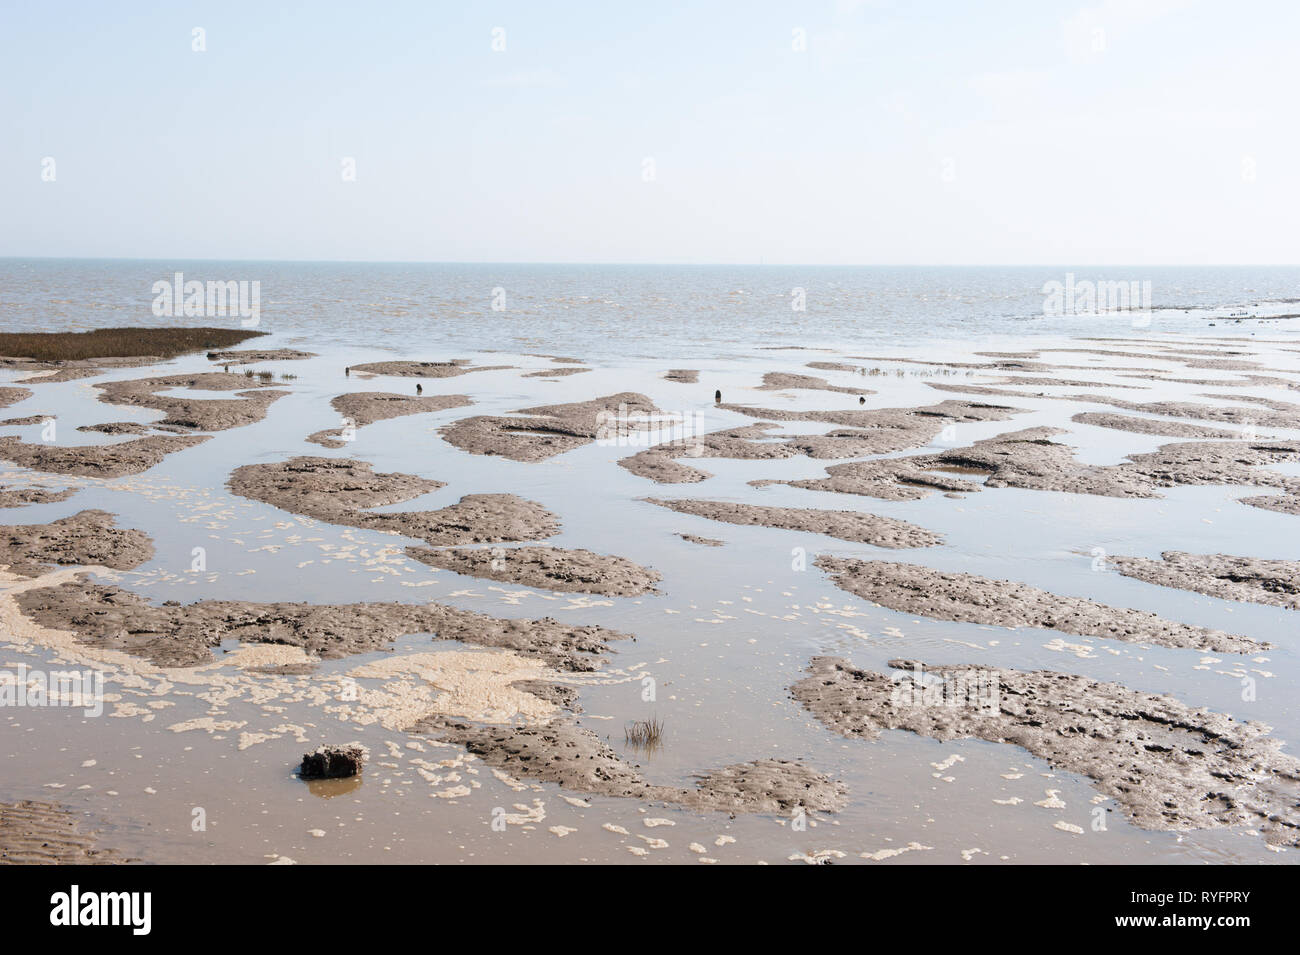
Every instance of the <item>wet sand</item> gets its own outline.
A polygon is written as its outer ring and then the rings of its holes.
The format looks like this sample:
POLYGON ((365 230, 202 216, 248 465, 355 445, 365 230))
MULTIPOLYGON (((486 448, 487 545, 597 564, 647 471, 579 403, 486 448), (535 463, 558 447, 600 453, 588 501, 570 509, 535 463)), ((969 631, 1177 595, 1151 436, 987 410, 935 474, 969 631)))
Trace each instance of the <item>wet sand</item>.
POLYGON ((1293 373, 1279 349, 1154 342, 997 352, 778 363, 771 352, 695 371, 656 365, 537 368, 535 354, 401 360, 268 340, 268 348, 187 356, 142 374, 123 364, 11 370, 52 372, 13 389, 0 455, 18 465, 0 484, 12 523, 1 530, 0 618, 6 625, 6 666, 90 665, 106 673, 105 720, 66 710, 4 712, 25 771, 0 791, 0 852, 30 853, 43 832, 94 809, 100 837, 64 837, 42 862, 90 858, 100 845, 145 861, 567 861, 682 862, 1261 861, 1297 847, 1297 761, 1286 752, 1300 725, 1286 689, 1300 674, 1289 623, 1299 558, 1284 530, 1300 493, 1300 407, 1284 400, 1293 373), (971 679, 996 688, 1001 706, 898 705, 898 665, 920 658, 939 685, 971 679), (305 752, 356 743, 369 753, 356 779, 307 782, 294 773, 305 752), (210 365, 294 360, 299 378, 273 390, 210 365), (183 824, 199 793, 226 824, 205 834, 200 855, 183 824), (348 390, 359 378, 423 378, 423 395, 348 390), (46 408, 83 446, 36 439, 46 408), (696 498, 645 498, 647 482, 706 487, 696 498), (703 429, 666 440, 657 422, 698 415, 703 429), (933 400, 933 389, 1006 394, 1007 401, 933 400), (214 785, 210 766, 237 769, 247 788, 214 785), (1109 821, 1107 840, 1082 839, 1098 811, 1109 821), (880 548, 915 548, 904 563, 874 559, 880 548), (1211 370, 1223 378, 1144 370, 1156 365, 1211 370), (159 805, 182 823, 142 828, 159 805), (1275 394, 1241 394, 1241 371, 1262 371, 1250 383, 1275 394), (652 746, 633 742, 640 724, 658 725, 652 746), (123 421, 102 421, 103 401, 122 407, 123 421), (930 381, 935 368, 969 381, 930 381), (313 443, 348 456, 309 454, 313 443))
POLYGON ((98 847, 96 836, 72 813, 55 804, 28 800, 10 803, 0 801, 0 865, 98 865, 121 864, 132 861, 109 849, 98 847))
POLYGON ((308 436, 306 440, 333 449, 343 448, 354 437, 356 429, 379 421, 416 414, 436 412, 466 406, 472 403, 465 395, 437 395, 421 396, 403 395, 385 392, 361 392, 338 395, 330 401, 331 407, 340 414, 346 423, 340 427, 320 431, 308 436))
POLYGON ((1051 593, 1016 582, 967 574, 945 573, 918 565, 819 557, 815 565, 828 573, 838 586, 859 596, 895 610, 942 619, 1007 627, 1034 627, 1079 635, 1221 652, 1249 653, 1267 649, 1269 645, 1243 636, 1164 620, 1149 612, 1108 606, 1089 600, 1051 593))
POLYGON ((1271 845, 1300 846, 1300 808, 1296 802, 1300 760, 1280 751, 1280 741, 1266 737, 1262 727, 1187 706, 1170 697, 1137 692, 1116 684, 1098 683, 1079 676, 1046 671, 1023 672, 970 665, 933 667, 914 661, 890 661, 893 668, 950 680, 988 681, 989 706, 927 701, 927 686, 907 673, 904 680, 855 669, 842 660, 822 657, 812 660, 808 675, 792 687, 793 695, 827 726, 845 735, 872 739, 885 729, 901 729, 946 740, 967 736, 1019 746, 1058 767, 1089 776, 1144 828, 1175 830, 1248 824, 1260 828, 1271 845))

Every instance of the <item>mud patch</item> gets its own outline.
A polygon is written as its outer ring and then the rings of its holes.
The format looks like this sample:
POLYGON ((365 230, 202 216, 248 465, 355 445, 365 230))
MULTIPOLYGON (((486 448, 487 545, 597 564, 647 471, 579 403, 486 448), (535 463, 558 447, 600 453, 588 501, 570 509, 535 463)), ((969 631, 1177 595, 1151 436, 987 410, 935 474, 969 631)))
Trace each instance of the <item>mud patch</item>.
POLYGON ((262 350, 254 349, 209 351, 206 356, 209 360, 217 363, 240 364, 248 364, 275 361, 302 360, 317 357, 317 354, 294 349, 282 348, 262 350))
POLYGON ((120 422, 109 422, 80 426, 75 430, 86 433, 99 433, 111 435, 147 435, 153 432, 154 428, 150 425, 138 422, 124 421, 120 422))
POLYGON ((439 378, 451 378, 474 372, 509 369, 514 366, 472 366, 466 358, 442 362, 391 361, 369 363, 351 366, 350 371, 376 375, 398 377, 439 378))
POLYGON ((1175 648, 1191 648, 1220 652, 1249 653, 1270 647, 1245 636, 1169 621, 1147 611, 1114 607, 1079 598, 1050 593, 1021 583, 956 572, 944 572, 918 565, 820 556, 814 565, 828 573, 839 588, 889 609, 943 620, 1013 628, 1030 627, 1133 643, 1148 643, 1175 648))
POLYGON ((220 372, 206 372, 192 375, 176 375, 100 383, 94 386, 100 391, 99 399, 110 404, 148 408, 164 412, 164 418, 157 424, 199 431, 217 431, 240 427, 262 420, 271 404, 290 392, 255 387, 246 376, 220 372), (232 399, 204 399, 158 394, 158 392, 177 388, 208 391, 234 391, 237 396, 232 399))
POLYGON ((678 462, 671 451, 652 450, 641 452, 619 460, 619 466, 638 476, 663 484, 697 483, 714 476, 709 472, 678 462))
POLYGON ((212 662, 212 650, 226 640, 297 647, 324 659, 385 649, 398 637, 429 632, 434 640, 450 640, 513 651, 542 660, 558 670, 594 671, 609 642, 627 638, 626 634, 596 626, 569 625, 550 619, 505 619, 437 604, 365 603, 338 605, 204 601, 186 605, 170 603, 155 607, 132 591, 77 580, 18 593, 15 598, 22 613, 43 626, 76 633, 79 642, 94 647, 122 650, 164 667, 188 667, 212 662))
POLYGON ((30 800, 0 803, 0 865, 95 865, 118 864, 136 861, 122 856, 114 850, 99 847, 97 834, 85 828, 76 814, 56 804, 30 800))
POLYGON ((113 478, 136 474, 154 467, 169 454, 209 440, 209 435, 154 435, 115 444, 74 447, 49 444, 30 444, 13 437, 0 437, 0 458, 33 470, 50 473, 107 478, 113 478))
POLYGON ((979 484, 934 471, 943 463, 930 456, 911 457, 846 463, 828 467, 826 478, 789 481, 762 480, 748 482, 758 488, 770 484, 781 484, 806 489, 860 495, 895 501, 922 499, 934 491, 949 493, 966 493, 980 490, 979 484))
MULTIPOLYGON (((353 428, 358 428, 380 421, 415 414, 434 412, 471 405, 470 399, 463 395, 443 395, 415 396, 381 392, 362 392, 339 395, 331 400, 331 407, 346 419, 350 419, 353 428)), ((345 447, 345 426, 321 431, 308 436, 305 440, 333 449, 345 447)))
POLYGON ((1227 600, 1266 604, 1300 611, 1300 562, 1225 555, 1221 554, 1200 555, 1168 550, 1161 555, 1161 560, 1135 557, 1106 557, 1106 565, 1126 576, 1157 585, 1190 591, 1227 600))
POLYGON ((800 764, 772 758, 737 764, 700 776, 695 789, 655 785, 646 780, 638 768, 622 759, 593 733, 570 721, 560 720, 541 726, 479 726, 457 721, 436 718, 419 722, 407 732, 426 734, 461 745, 493 767, 514 775, 554 783, 570 791, 670 803, 693 809, 745 813, 789 813, 801 808, 811 812, 835 812, 846 803, 844 786, 800 764))
POLYGON ((1085 424, 1133 433, 1170 437, 1216 439, 1234 439, 1240 437, 1241 433, 1178 422, 1101 412, 1084 412, 1073 415, 1071 420, 1076 423, 1085 424))
POLYGON ((836 386, 819 377, 783 372, 768 372, 763 375, 763 383, 757 390, 763 391, 790 390, 817 390, 847 394, 858 396, 877 393, 871 389, 836 386))
MULTIPOLYGON (((1231 485, 1275 487, 1292 496, 1300 494, 1300 480, 1275 472, 1259 469, 1261 465, 1300 459, 1300 442, 1233 441, 1217 442, 1193 441, 1164 445, 1153 452, 1129 455, 1128 462, 1110 466, 1091 466, 1078 463, 1071 447, 1051 439, 1064 429, 1037 427, 981 440, 970 446, 932 454, 828 468, 828 478, 788 482, 792 486, 883 497, 892 494, 887 485, 891 478, 915 489, 928 483, 921 475, 926 471, 960 469, 960 473, 987 473, 983 488, 1010 487, 1116 497, 1159 498, 1161 489, 1182 485, 1231 485)), ((1285 505, 1293 498, 1261 497, 1242 499, 1253 506, 1285 505)), ((955 490, 974 491, 981 486, 969 483, 955 490)), ((912 489, 900 492, 907 498, 916 496, 912 489)))
MULTIPOLYGON (((1295 429, 1300 428, 1300 405, 1254 396, 1232 395, 1231 400, 1235 402, 1250 402, 1268 409, 1264 411, 1235 404, 1208 405, 1194 402, 1176 401, 1132 402, 1113 398, 1105 399, 1074 396, 1080 399, 1097 401, 1125 410, 1169 417, 1194 419, 1238 426, 1295 429)), ((1226 396, 1209 395, 1222 403, 1226 396)), ((1241 430, 1229 436, 1241 438, 1241 430)))
POLYGON ((626 392, 580 402, 522 409, 513 416, 476 416, 460 420, 440 429, 440 433, 449 444, 473 454, 502 456, 519 462, 536 462, 591 443, 604 434, 613 439, 621 430, 630 432, 650 429, 649 416, 663 414, 645 395, 626 392))
POLYGON ((719 540, 686 533, 678 533, 677 536, 689 542, 698 544, 703 546, 716 547, 724 546, 724 541, 719 540))
POLYGON ((524 374, 522 377, 529 378, 555 378, 566 377, 587 372, 591 370, 590 368, 574 367, 545 369, 524 374))
POLYGON ((840 539, 888 548, 907 548, 933 546, 943 542, 940 535, 915 525, 896 519, 855 511, 777 507, 702 500, 669 500, 646 498, 647 502, 679 512, 744 526, 758 526, 820 534, 840 539))
POLYGON ((0 526, 0 565, 7 565, 12 573, 33 577, 42 575, 53 565, 103 566, 123 570, 134 568, 153 557, 154 549, 148 534, 133 528, 118 528, 112 515, 102 510, 84 510, 76 514, 45 524, 0 526))
POLYGON ((614 596, 633 596, 656 591, 654 585, 663 578, 655 571, 618 556, 597 554, 583 549, 567 549, 544 546, 526 546, 509 548, 453 549, 434 550, 416 547, 406 548, 407 555, 427 565, 474 577, 497 580, 554 591, 587 593, 614 596))
POLYGON ((1281 751, 1282 742, 1265 736, 1268 728, 1186 705, 1172 697, 1139 692, 1119 684, 1096 682, 1081 676, 1049 671, 1019 671, 972 665, 933 667, 910 661, 890 661, 889 666, 950 680, 973 678, 989 682, 993 706, 932 705, 922 687, 887 675, 859 670, 840 658, 814 657, 807 676, 792 686, 793 696, 827 727, 845 736, 872 739, 885 729, 900 729, 941 740, 972 738, 1015 744, 1059 769, 1089 776, 1103 794, 1115 799, 1138 826, 1154 830, 1182 830, 1251 825, 1262 831, 1270 845, 1300 846, 1300 760, 1281 751))
POLYGON ((884 454, 923 446, 941 434, 944 428, 954 423, 1005 420, 1024 411, 1012 407, 954 400, 947 400, 934 405, 915 408, 858 409, 800 411, 754 408, 732 404, 721 404, 721 408, 754 417, 775 421, 813 421, 829 423, 856 430, 853 454, 884 454))
POLYGON ((551 536, 560 530, 557 518, 540 505, 510 494, 465 495, 457 503, 435 511, 373 513, 362 509, 389 505, 412 499, 443 487, 442 483, 403 473, 374 473, 368 463, 359 460, 301 456, 282 462, 248 465, 235 469, 227 484, 236 495, 274 505, 284 510, 331 523, 419 538, 435 546, 532 540, 551 536))
POLYGON ((32 396, 34 392, 27 388, 8 386, 0 386, 0 408, 6 407, 24 400, 32 396))
POLYGON ((31 485, 23 487, 13 487, 0 485, 0 508, 8 508, 24 506, 30 504, 39 504, 60 502, 68 499, 77 492, 78 488, 66 488, 58 490, 52 490, 39 485, 31 485))

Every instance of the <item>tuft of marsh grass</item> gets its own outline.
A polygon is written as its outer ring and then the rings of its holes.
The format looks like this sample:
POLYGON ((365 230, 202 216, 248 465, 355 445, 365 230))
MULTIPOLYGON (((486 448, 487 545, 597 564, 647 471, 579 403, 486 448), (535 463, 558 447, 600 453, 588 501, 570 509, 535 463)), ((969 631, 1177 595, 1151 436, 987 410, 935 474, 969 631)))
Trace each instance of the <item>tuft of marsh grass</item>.
POLYGON ((260 331, 206 327, 189 328, 181 327, 146 328, 142 327, 121 327, 79 332, 44 332, 0 333, 0 356, 45 361, 66 361, 102 358, 170 357, 195 351, 224 348, 267 333, 260 331))
POLYGON ((637 720, 625 727, 625 739, 630 745, 652 749, 659 746, 662 740, 663 720, 653 717, 646 720, 637 720))

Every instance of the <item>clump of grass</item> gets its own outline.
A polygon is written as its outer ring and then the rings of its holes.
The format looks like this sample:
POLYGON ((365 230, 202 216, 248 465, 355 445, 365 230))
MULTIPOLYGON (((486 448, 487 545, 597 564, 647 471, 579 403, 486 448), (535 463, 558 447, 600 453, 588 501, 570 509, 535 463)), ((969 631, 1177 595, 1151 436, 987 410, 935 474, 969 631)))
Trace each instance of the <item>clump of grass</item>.
POLYGON ((228 347, 268 333, 241 329, 165 327, 160 328, 122 327, 79 332, 0 333, 0 356, 45 361, 66 361, 102 358, 172 357, 190 352, 228 347))
POLYGON ((281 373, 281 380, 286 381, 290 381, 297 380, 298 375, 290 373, 281 373))
POLYGON ((260 381, 268 383, 272 381, 274 376, 272 372, 268 371, 260 371, 255 373, 260 381))
POLYGON ((249 368, 244 370, 243 376, 250 379, 254 377, 255 373, 253 369, 249 368))
POLYGON ((633 746, 653 749, 659 746, 662 739, 663 721, 653 717, 646 720, 638 720, 633 722, 625 727, 625 739, 627 743, 633 746))

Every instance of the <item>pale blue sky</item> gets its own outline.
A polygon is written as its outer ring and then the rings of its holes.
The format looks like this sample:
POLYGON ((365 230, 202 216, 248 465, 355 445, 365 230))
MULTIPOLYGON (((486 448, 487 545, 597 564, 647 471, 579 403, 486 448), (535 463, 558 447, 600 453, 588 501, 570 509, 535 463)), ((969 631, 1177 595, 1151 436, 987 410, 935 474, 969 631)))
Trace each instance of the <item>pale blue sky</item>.
POLYGON ((1300 139, 1299 4, 1157 0, 942 2, 632 4, 442 3, 15 3, 0 8, 0 255, 409 261, 1167 264, 1300 262, 1300 139), (343 158, 356 158, 356 182, 342 181, 343 158), (206 52, 191 50, 195 27, 205 30, 206 52), (54 158, 54 182, 41 180, 45 157, 54 158), (505 52, 491 49, 497 27, 505 29, 505 52), (793 50, 796 28, 805 31, 807 50, 793 50))

